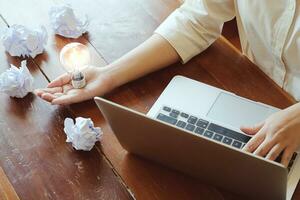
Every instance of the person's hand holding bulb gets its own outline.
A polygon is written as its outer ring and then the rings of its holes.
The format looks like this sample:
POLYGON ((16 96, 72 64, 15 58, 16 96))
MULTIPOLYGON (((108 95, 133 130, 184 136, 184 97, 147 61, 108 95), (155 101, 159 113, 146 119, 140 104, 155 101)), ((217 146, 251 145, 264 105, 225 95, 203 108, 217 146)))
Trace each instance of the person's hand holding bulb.
POLYGON ((34 90, 36 94, 43 99, 53 104, 69 104, 87 100, 95 96, 104 94, 111 89, 113 89, 109 87, 111 86, 109 78, 110 76, 107 75, 108 67, 99 67, 89 66, 90 58, 89 52, 87 47, 79 43, 70 43, 64 47, 61 51, 60 56, 60 60, 64 68, 67 72, 54 80, 48 84, 47 88, 34 90))
POLYGON ((106 75, 108 70, 107 67, 101 67, 89 66, 83 70, 87 84, 84 88, 77 89, 72 86, 71 79, 71 74, 67 73, 60 76, 48 84, 46 88, 40 89, 36 89, 35 92, 38 96, 54 105, 65 105, 79 102, 90 99, 96 96, 102 95, 111 90, 110 78, 106 75))

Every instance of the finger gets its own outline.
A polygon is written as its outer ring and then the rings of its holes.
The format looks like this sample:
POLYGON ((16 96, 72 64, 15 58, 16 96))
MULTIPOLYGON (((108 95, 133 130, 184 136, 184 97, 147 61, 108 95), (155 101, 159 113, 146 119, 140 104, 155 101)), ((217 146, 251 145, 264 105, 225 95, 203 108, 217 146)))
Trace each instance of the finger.
POLYGON ((48 93, 43 93, 41 96, 42 99, 46 101, 51 102, 53 101, 53 99, 57 98, 54 94, 48 93))
POLYGON ((64 95, 57 98, 54 98, 51 103, 54 105, 66 105, 78 102, 80 99, 80 95, 72 94, 67 94, 69 95, 64 95))
POLYGON ((240 130, 247 134, 252 135, 256 134, 263 126, 264 124, 264 122, 260 122, 262 123, 259 123, 251 127, 252 126, 246 127, 248 126, 244 126, 240 127, 240 130))
POLYGON ((275 140, 273 139, 271 140, 265 139, 254 152, 254 154, 260 156, 265 157, 266 155, 275 144, 275 140))
POLYGON ((276 159, 284 149, 284 145, 278 144, 276 144, 269 152, 266 157, 267 159, 272 160, 276 160, 276 159))
POLYGON ((71 75, 67 73, 64 74, 58 77, 54 80, 49 83, 47 87, 50 88, 56 87, 60 87, 70 82, 71 80, 71 75))
POLYGON ((85 93, 79 93, 81 94, 75 93, 70 93, 72 94, 63 95, 57 98, 53 99, 52 104, 55 105, 66 105, 74 103, 77 103, 82 101, 87 100, 93 97, 91 94, 85 93))
POLYGON ((40 97, 42 97, 40 96, 44 93, 42 89, 35 89, 34 92, 34 94, 40 97))
POLYGON ((282 164, 286 167, 287 167, 289 163, 294 152, 295 151, 291 148, 286 148, 288 149, 285 149, 281 160, 281 164, 282 164))
POLYGON ((38 89, 39 91, 38 92, 42 95, 44 93, 51 93, 52 94, 57 93, 61 93, 63 89, 62 87, 54 87, 52 88, 44 88, 38 89))
POLYGON ((244 146, 243 150, 247 151, 248 152, 252 152, 256 150, 259 145, 263 142, 265 138, 265 134, 258 134, 256 135, 250 139, 246 145, 244 146))
POLYGON ((49 93, 43 93, 41 97, 43 99, 49 102, 50 102, 54 101, 52 100, 55 99, 65 94, 61 93, 57 93, 53 94, 49 93))

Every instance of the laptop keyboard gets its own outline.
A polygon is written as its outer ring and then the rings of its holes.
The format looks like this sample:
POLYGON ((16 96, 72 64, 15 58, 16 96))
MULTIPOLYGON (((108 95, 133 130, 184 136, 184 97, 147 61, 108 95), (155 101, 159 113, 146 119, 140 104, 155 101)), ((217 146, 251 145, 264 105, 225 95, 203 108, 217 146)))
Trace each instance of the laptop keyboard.
POLYGON ((206 120, 200 118, 180 111, 166 106, 165 105, 157 116, 157 119, 187 130, 197 134, 202 135, 213 140, 224 143, 224 144, 232 146, 236 148, 241 149, 251 138, 251 137, 229 129, 210 122, 206 120))
MULTIPOLYGON (((252 138, 246 135, 229 129, 208 121, 200 118, 196 116, 185 113, 167 106, 163 106, 161 110, 156 117, 157 119, 176 126, 183 129, 190 131, 196 134, 201 135, 208 138, 239 149, 243 148, 246 143, 252 138)), ((296 159, 297 153, 294 153, 288 167, 289 171, 292 166, 295 159, 296 159)), ((280 162, 280 157, 275 161, 280 162)))

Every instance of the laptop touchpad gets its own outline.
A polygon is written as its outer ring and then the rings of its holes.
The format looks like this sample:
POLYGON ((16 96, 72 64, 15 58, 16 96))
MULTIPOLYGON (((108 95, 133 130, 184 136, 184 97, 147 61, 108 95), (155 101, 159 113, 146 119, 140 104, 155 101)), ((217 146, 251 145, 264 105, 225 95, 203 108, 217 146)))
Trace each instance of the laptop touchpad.
POLYGON ((276 111, 268 107, 233 95, 226 93, 221 92, 217 99, 208 113, 207 116, 212 119, 224 123, 228 124, 237 128, 243 125, 253 125, 264 120, 268 116, 272 113, 276 111))

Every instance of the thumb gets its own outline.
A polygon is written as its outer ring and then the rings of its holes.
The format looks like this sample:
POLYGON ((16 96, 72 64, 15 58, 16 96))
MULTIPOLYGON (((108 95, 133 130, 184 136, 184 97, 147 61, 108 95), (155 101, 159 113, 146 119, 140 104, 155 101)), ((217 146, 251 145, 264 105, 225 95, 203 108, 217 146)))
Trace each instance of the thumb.
POLYGON ((260 122, 262 123, 259 123, 253 126, 241 126, 240 129, 241 131, 247 134, 252 135, 256 134, 263 126, 264 124, 264 122, 260 122))
POLYGON ((62 87, 63 85, 68 84, 71 80, 71 75, 67 73, 64 74, 58 77, 52 81, 46 86, 49 88, 58 87, 62 87))

